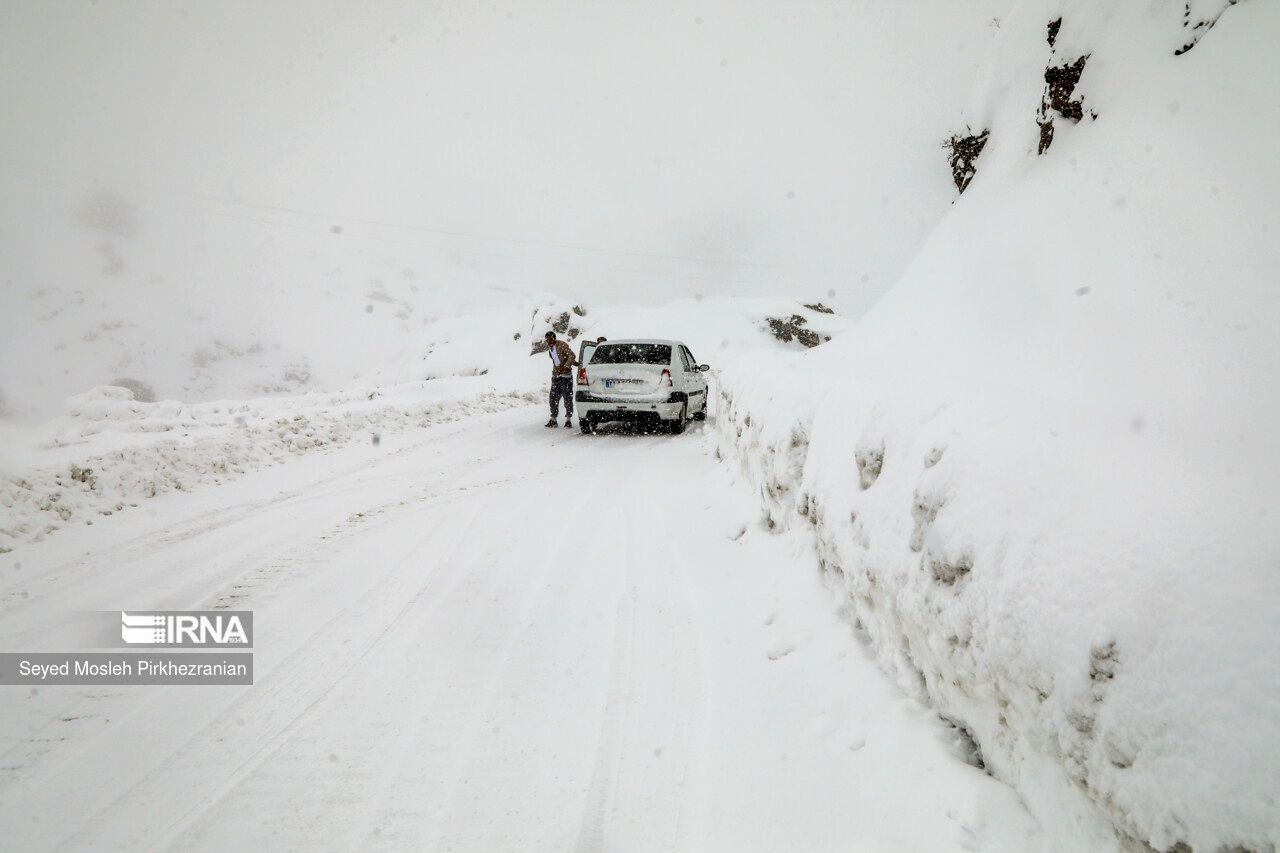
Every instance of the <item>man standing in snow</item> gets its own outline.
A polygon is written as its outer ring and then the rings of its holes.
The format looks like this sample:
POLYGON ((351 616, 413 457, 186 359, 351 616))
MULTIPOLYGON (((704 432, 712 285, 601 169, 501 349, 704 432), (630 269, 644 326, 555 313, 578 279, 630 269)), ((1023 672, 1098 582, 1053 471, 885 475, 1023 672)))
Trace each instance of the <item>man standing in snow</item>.
POLYGON ((558 403, 561 396, 564 401, 566 417, 564 425, 567 428, 572 426, 573 400, 572 367, 576 361, 571 348, 566 342, 557 340, 555 332, 549 331, 544 335, 552 365, 552 372, 550 394, 550 406, 551 418, 544 426, 555 427, 559 407, 558 403))

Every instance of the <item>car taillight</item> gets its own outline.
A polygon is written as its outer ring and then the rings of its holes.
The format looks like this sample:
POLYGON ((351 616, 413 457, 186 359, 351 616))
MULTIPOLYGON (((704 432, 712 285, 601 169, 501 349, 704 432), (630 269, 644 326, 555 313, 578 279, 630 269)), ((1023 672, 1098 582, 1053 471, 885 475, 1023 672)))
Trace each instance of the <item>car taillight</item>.
POLYGON ((665 381, 666 387, 673 387, 672 375, 668 369, 664 369, 661 376, 660 385, 665 381))
POLYGON ((585 367, 580 367, 578 372, 577 381, 577 385, 589 385, 585 371, 585 367))

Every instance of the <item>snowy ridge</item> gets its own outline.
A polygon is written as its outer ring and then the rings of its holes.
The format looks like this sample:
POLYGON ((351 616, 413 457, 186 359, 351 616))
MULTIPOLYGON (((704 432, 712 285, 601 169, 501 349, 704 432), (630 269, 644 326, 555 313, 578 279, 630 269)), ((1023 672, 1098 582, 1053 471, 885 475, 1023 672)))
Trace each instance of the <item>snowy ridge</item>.
POLYGON ((137 506, 139 501, 167 492, 188 490, 200 484, 218 484, 254 469, 283 462, 290 457, 378 437, 380 433, 421 427, 528 404, 535 398, 529 391, 501 390, 476 377, 291 397, 189 404, 176 401, 138 402, 127 389, 103 385, 66 401, 67 416, 29 433, 13 432, 12 444, 24 439, 30 445, 22 466, 6 460, 0 483, 0 548, 8 550, 21 541, 38 541, 67 524, 92 523, 93 518, 137 506))

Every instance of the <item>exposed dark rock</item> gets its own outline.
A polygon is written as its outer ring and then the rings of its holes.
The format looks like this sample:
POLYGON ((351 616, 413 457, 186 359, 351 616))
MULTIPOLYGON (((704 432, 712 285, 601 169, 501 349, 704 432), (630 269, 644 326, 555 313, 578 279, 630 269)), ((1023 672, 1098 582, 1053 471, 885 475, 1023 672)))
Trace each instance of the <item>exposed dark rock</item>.
POLYGON ((1050 47, 1054 47, 1063 19, 1060 17, 1048 24, 1048 29, 1047 40, 1050 47))
POLYGON ((1077 121, 1083 118, 1082 100, 1071 97, 1087 63, 1088 55, 1077 58, 1074 62, 1056 67, 1052 66, 1046 67, 1044 77, 1046 84, 1044 103, 1046 108, 1054 110, 1066 118, 1077 121))
POLYGON ((803 345, 809 348, 815 347, 823 342, 817 334, 811 331, 801 329, 796 331, 796 339, 803 345))
MULTIPOLYGON (((581 334, 581 329, 571 325, 575 316, 586 316, 587 309, 580 305, 573 305, 570 310, 563 310, 556 313, 554 307, 549 306, 534 310, 531 320, 532 327, 530 331, 531 356, 547 351, 547 346, 542 336, 548 329, 569 340, 573 340, 581 334)), ((513 336, 513 340, 521 340, 523 335, 517 331, 513 336)))
POLYGON ((959 192, 963 193, 976 173, 976 161, 988 141, 990 134, 989 129, 977 134, 970 133, 964 136, 954 135, 942 146, 949 151, 949 160, 953 175, 953 180, 959 192))
POLYGON ((815 347, 823 342, 821 336, 809 329, 803 328, 807 322, 806 318, 794 313, 789 319, 785 320, 778 318, 766 318, 766 322, 771 333, 779 340, 786 343, 790 343, 794 340, 809 348, 815 347))
POLYGON ((820 302, 811 304, 804 304, 804 307, 811 310, 820 313, 835 315, 836 311, 820 302))
POLYGON ((1040 131, 1040 136, 1038 146, 1037 153, 1041 155, 1045 153, 1049 148, 1052 142, 1054 130, 1052 118, 1048 118, 1041 116, 1037 121, 1040 131))
POLYGON ((1067 64, 1046 67, 1044 77, 1046 86, 1036 121, 1040 127, 1040 139, 1037 154, 1044 154, 1052 143, 1054 132, 1054 113, 1073 122, 1078 122, 1084 117, 1083 98, 1072 98, 1074 92, 1089 57, 1087 54, 1067 64))

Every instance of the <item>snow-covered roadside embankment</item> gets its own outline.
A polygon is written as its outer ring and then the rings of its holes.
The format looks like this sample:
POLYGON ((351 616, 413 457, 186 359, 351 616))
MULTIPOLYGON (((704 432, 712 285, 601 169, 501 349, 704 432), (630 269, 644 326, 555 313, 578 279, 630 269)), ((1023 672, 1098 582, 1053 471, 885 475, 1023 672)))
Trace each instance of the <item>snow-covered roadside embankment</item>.
POLYGON ((811 528, 823 563, 875 645, 881 665, 971 735, 991 773, 1015 786, 1060 849, 1273 850, 1280 848, 1280 539, 1275 500, 1280 469, 1274 426, 1280 421, 1280 303, 1275 296, 1278 162, 1264 128, 1280 125, 1277 64, 1259 62, 1280 26, 1280 6, 1256 3, 1123 4, 1073 0, 1064 4, 1020 4, 1000 20, 1000 48, 991 55, 990 82, 965 110, 967 132, 985 139, 975 177, 891 291, 847 334, 803 356, 722 365, 718 431, 721 453, 737 459, 758 488, 770 525, 811 528))
POLYGON ((1235 848, 1266 851, 1280 840, 1276 796, 1280 789, 1280 715, 1272 668, 1280 656, 1280 584, 1265 559, 1273 537, 1264 514, 1242 515, 1223 494, 1249 506, 1248 478, 1161 455, 1135 429, 1129 442, 1104 433, 1086 411, 1010 394, 997 399, 970 389, 891 386, 869 375, 815 377, 813 367, 762 361, 721 372, 717 426, 719 453, 739 465, 758 490, 768 528, 810 528, 823 566, 875 647, 881 667, 971 735, 989 772, 1014 785, 1062 849, 1101 849, 1137 839, 1163 851, 1183 842, 1196 851, 1235 848))
POLYGON ((15 433, 6 440, 15 459, 5 460, 0 475, 0 552, 10 550, 19 542, 36 541, 64 526, 136 506, 138 501, 171 491, 182 491, 204 483, 217 484, 251 470, 283 462, 289 457, 375 437, 380 433, 447 422, 470 415, 530 404, 535 398, 532 393, 498 389, 478 376, 292 397, 190 404, 176 401, 138 402, 126 388, 102 386, 66 401, 67 415, 31 432, 15 433))

